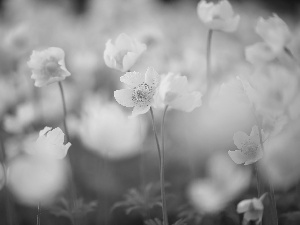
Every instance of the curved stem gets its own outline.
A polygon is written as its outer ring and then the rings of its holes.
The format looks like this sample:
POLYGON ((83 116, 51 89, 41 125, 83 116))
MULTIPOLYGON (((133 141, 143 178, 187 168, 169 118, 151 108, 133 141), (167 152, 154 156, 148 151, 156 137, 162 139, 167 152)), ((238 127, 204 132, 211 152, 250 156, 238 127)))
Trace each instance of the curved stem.
POLYGON ((162 203, 163 215, 163 223, 164 225, 168 225, 168 221, 167 210, 166 201, 165 186, 164 169, 164 126, 165 118, 168 107, 168 105, 166 105, 163 115, 163 117, 161 125, 161 133, 162 143, 161 160, 160 166, 161 170, 160 172, 161 186, 162 203))
POLYGON ((66 103, 64 93, 63 87, 61 81, 58 82, 58 83, 61 95, 63 108, 64 117, 63 121, 65 134, 66 136, 66 142, 69 142, 69 134, 67 125, 66 121, 67 115, 66 103))
POLYGON ((159 161, 161 161, 161 152, 159 142, 157 133, 155 125, 155 121, 152 107, 150 107, 150 111, 152 122, 153 129, 156 141, 157 148, 159 157, 159 161))

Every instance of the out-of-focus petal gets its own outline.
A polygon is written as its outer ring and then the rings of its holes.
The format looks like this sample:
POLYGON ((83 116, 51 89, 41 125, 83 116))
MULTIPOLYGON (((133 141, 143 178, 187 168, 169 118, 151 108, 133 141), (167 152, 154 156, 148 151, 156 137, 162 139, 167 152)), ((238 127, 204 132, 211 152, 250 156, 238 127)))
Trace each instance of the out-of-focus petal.
POLYGON ((230 151, 229 149, 228 153, 232 160, 237 164, 242 164, 246 162, 247 160, 247 156, 243 154, 240 150, 230 151))

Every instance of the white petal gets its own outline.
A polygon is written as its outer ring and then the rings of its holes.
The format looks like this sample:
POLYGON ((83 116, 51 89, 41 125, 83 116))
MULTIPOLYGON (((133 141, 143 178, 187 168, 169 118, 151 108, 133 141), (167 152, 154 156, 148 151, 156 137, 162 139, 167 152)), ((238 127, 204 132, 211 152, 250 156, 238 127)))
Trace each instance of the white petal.
POLYGON ((268 45, 264 42, 260 42, 253 45, 249 46, 245 48, 245 54, 246 60, 254 65, 262 65, 275 59, 276 55, 273 49, 268 45))
POLYGON ((257 153, 253 158, 249 158, 245 163, 245 165, 249 165, 254 163, 261 159, 263 156, 263 152, 260 146, 257 151, 257 153))
POLYGON ((116 90, 114 93, 114 96, 117 102, 121 105, 127 107, 134 107, 135 105, 133 101, 132 102, 132 98, 133 90, 131 89, 124 89, 120 90, 116 90))
POLYGON ((237 164, 241 164, 245 163, 247 159, 246 155, 244 155, 240 150, 230 151, 229 149, 228 153, 231 159, 237 164))
POLYGON ((258 126, 256 125, 254 126, 253 126, 250 136, 253 141, 259 145, 260 145, 260 139, 259 135, 258 126))
POLYGON ((126 72, 130 70, 133 65, 134 65, 137 60, 139 56, 137 53, 131 52, 129 52, 124 56, 123 61, 123 68, 122 72, 126 72))
POLYGON ((149 67, 146 72, 145 75, 145 83, 151 86, 156 87, 157 87, 160 81, 160 77, 158 73, 153 69, 155 68, 149 67))
POLYGON ((247 199, 242 201, 239 203, 238 202, 237 208, 237 212, 240 213, 244 213, 248 211, 251 204, 252 204, 252 200, 251 199, 247 199))
POLYGON ((249 140, 249 136, 244 132, 239 131, 235 133, 234 132, 233 141, 234 139, 234 144, 236 145, 238 149, 241 149, 245 143, 249 140))
POLYGON ((133 47, 133 41, 134 41, 131 37, 124 33, 121 33, 117 38, 115 44, 116 48, 120 51, 121 50, 127 49, 125 50, 131 50, 133 47))
POLYGON ((44 129, 39 132, 39 136, 43 136, 49 131, 53 128, 51 127, 47 127, 47 125, 44 129))
POLYGON ((132 115, 129 117, 134 117, 138 115, 146 113, 150 108, 150 106, 135 106, 132 112, 132 115))
POLYGON ((130 87, 133 88, 144 82, 145 78, 145 75, 142 74, 138 72, 127 72, 126 74, 120 77, 120 81, 124 83, 130 87))

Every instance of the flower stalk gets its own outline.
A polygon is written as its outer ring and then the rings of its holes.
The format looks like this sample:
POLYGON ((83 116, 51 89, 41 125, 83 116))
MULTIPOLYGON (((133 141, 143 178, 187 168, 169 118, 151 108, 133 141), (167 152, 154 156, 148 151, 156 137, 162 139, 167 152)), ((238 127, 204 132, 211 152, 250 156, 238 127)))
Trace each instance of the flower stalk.
POLYGON ((65 98, 63 87, 61 81, 58 82, 58 83, 61 95, 63 108, 64 117, 63 119, 64 129, 66 137, 66 141, 69 142, 69 134, 67 125, 66 120, 67 116, 67 112, 65 98))
POLYGON ((213 30, 211 29, 209 29, 207 37, 207 41, 206 56, 206 73, 207 85, 207 89, 204 101, 205 104, 208 104, 209 102, 210 97, 211 93, 212 82, 211 71, 211 50, 212 40, 213 30))

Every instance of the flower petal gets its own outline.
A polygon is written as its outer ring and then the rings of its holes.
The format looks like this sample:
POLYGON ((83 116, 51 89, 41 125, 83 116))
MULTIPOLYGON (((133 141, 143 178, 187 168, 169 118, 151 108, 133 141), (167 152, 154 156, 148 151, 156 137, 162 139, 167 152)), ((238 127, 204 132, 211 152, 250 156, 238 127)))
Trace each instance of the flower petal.
POLYGON ((142 114, 146 113, 150 108, 150 106, 135 106, 132 112, 132 115, 129 117, 131 118, 136 116, 142 114))
POLYGON ((140 55, 134 52, 129 52, 124 56, 123 61, 123 68, 122 72, 126 72, 131 69, 131 68, 135 63, 137 60, 139 56, 140 55))
POLYGON ((257 153, 253 158, 249 159, 245 162, 245 165, 249 165, 254 163, 261 159, 263 156, 263 152, 260 146, 260 144, 257 150, 257 153))
POLYGON ((116 90, 114 93, 114 96, 117 102, 121 105, 127 107, 134 107, 135 105, 133 101, 132 102, 132 98, 133 90, 131 89, 124 89, 120 90, 116 90))
POLYGON ((194 93, 189 93, 181 96, 177 98, 173 101, 169 103, 170 106, 175 109, 181 110, 186 112, 190 112, 194 110, 197 107, 201 106, 202 101, 201 100, 202 95, 198 92, 192 92, 194 93))
POLYGON ((156 72, 154 68, 150 67, 149 67, 146 72, 145 75, 145 83, 151 86, 156 87, 157 87, 160 81, 160 77, 158 73, 156 72))
POLYGON ((233 141, 234 139, 234 144, 236 145, 238 149, 241 149, 245 143, 249 140, 249 137, 245 132, 239 131, 235 133, 234 132, 233 141))
POLYGON ((231 159, 237 164, 242 164, 246 162, 247 160, 247 156, 243 154, 240 150, 230 151, 229 149, 228 153, 231 159))
POLYGON ((144 82, 145 77, 146 76, 138 72, 127 72, 126 74, 120 77, 120 81, 124 83, 130 87, 133 88, 144 82))
POLYGON ((252 130, 250 136, 253 141, 259 145, 260 145, 260 140, 258 126, 256 125, 252 127, 252 130))
POLYGON ((237 208, 237 212, 240 213, 244 213, 248 211, 251 204, 252 204, 252 200, 251 199, 247 199, 242 201, 239 203, 238 202, 237 208))

